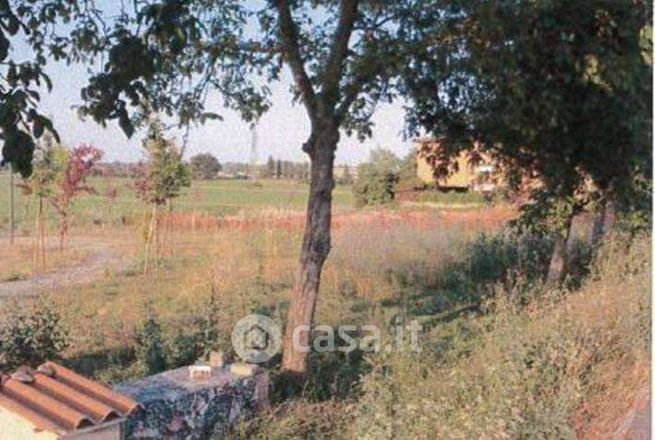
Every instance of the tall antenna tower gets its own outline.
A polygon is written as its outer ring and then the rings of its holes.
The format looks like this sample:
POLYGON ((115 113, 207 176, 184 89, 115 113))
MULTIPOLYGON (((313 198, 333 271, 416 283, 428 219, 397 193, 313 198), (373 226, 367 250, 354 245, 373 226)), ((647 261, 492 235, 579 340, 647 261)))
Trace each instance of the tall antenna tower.
POLYGON ((252 123, 250 129, 251 133, 250 156, 249 171, 248 173, 250 178, 256 178, 257 154, 257 132, 256 123, 252 123))

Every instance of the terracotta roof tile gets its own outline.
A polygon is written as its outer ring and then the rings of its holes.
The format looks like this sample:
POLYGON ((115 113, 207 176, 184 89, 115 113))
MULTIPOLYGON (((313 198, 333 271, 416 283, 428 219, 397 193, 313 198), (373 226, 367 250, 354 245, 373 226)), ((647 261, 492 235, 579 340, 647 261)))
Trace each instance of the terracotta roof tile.
POLYGON ((0 407, 27 419, 38 429, 58 433, 64 433, 101 424, 119 418, 128 416, 139 408, 139 404, 131 399, 116 393, 101 384, 85 378, 64 367, 53 362, 46 362, 36 370, 22 366, 14 375, 1 377, 0 394, 0 407))

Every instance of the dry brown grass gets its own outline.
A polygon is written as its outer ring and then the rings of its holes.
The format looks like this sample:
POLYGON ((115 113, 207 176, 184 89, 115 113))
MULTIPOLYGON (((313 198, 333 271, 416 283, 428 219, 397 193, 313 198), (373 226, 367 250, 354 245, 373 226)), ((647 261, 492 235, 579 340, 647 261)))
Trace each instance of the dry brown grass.
POLYGON ((9 245, 8 240, 4 239, 0 243, 3 249, 3 253, 0 259, 0 282, 8 282, 29 279, 40 274, 55 272, 62 269, 80 264, 89 256, 88 250, 77 248, 69 248, 62 251, 58 248, 58 244, 55 239, 51 239, 47 247, 47 254, 45 270, 36 270, 33 263, 34 249, 33 239, 29 238, 21 237, 16 239, 15 245, 9 245))

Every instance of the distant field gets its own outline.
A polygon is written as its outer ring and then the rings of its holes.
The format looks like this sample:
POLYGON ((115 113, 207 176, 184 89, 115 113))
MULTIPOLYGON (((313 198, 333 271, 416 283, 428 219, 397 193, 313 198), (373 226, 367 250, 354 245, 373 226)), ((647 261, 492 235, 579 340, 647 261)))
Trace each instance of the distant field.
MULTIPOLYGON (((265 209, 296 210, 303 210, 306 203, 308 188, 307 184, 288 181, 266 180, 251 181, 239 180, 220 180, 218 181, 194 181, 190 188, 185 189, 179 198, 174 200, 173 205, 174 211, 193 212, 215 216, 233 215, 265 209)), ((131 179, 123 178, 97 178, 91 179, 92 186, 96 189, 97 195, 81 195, 74 203, 75 223, 79 225, 92 222, 99 223, 113 223, 132 219, 143 214, 145 205, 135 197, 134 191, 130 187, 131 179), (117 195, 113 200, 109 195, 113 189, 117 195)), ((20 189, 16 189, 16 216, 18 229, 29 228, 33 223, 35 204, 34 198, 23 195, 20 189)), ((9 173, 0 173, 0 231, 7 231, 9 222, 9 173)), ((334 203, 336 208, 349 209, 355 205, 350 189, 345 187, 337 187, 334 192, 334 203)))

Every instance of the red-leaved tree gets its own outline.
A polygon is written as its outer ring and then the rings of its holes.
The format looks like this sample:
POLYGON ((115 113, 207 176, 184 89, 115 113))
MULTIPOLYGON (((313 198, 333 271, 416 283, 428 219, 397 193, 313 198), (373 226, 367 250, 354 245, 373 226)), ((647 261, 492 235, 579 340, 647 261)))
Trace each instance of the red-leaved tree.
POLYGON ((50 199, 52 205, 55 209, 59 217, 59 227, 60 249, 64 249, 70 225, 70 218, 72 202, 75 197, 84 192, 91 194, 95 193, 94 188, 87 184, 86 179, 90 174, 103 155, 101 150, 91 145, 82 144, 70 151, 67 163, 57 183, 56 193, 50 199))

